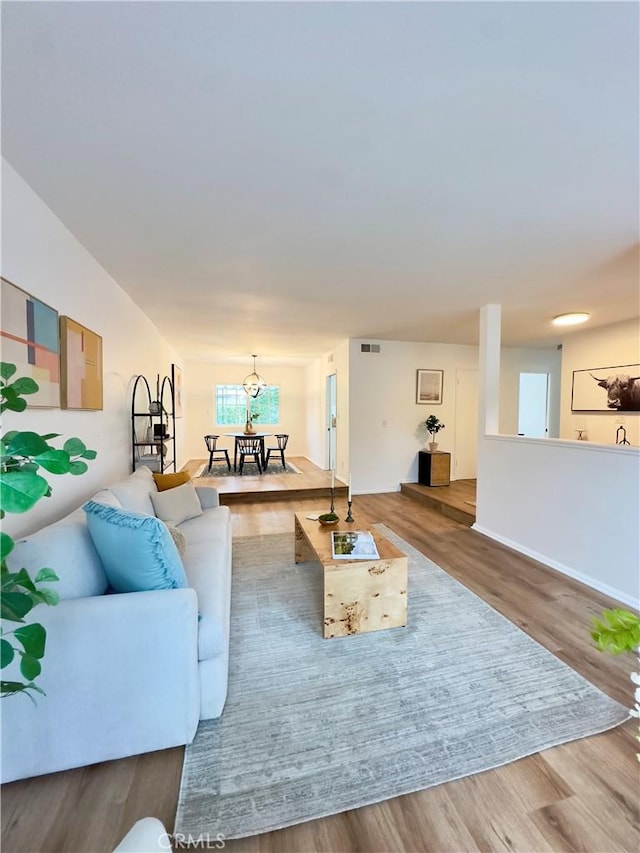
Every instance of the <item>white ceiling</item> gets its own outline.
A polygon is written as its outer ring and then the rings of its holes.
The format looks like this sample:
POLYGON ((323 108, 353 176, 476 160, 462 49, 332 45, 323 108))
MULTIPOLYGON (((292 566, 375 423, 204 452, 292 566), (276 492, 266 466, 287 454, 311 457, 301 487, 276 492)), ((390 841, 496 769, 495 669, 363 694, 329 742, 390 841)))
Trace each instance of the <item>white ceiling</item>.
POLYGON ((2 2, 2 139, 4 156, 185 357, 307 357, 325 352, 346 337, 476 344, 478 307, 493 302, 502 304, 506 345, 552 345, 561 340, 548 318, 568 310, 590 310, 594 327, 638 316, 638 14, 638 3, 434 3, 2 2))

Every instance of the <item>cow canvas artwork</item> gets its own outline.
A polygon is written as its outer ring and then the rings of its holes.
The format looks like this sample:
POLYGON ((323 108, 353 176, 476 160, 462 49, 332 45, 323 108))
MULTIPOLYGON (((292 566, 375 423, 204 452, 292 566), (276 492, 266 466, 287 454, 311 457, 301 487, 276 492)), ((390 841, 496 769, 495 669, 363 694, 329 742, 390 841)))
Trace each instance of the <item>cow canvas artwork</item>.
POLYGON ((602 411, 619 412, 640 412, 640 364, 630 364, 573 371, 572 398, 572 412, 602 411))

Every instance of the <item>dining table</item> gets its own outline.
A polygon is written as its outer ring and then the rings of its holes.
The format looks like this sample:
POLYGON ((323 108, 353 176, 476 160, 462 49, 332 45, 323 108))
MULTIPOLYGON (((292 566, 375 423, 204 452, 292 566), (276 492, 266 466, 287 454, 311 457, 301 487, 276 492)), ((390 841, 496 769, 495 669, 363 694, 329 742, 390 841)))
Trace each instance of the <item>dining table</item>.
POLYGON ((242 432, 232 432, 230 433, 225 433, 226 436, 234 438, 234 453, 233 470, 237 471, 237 443, 239 438, 248 438, 259 439, 260 443, 260 452, 262 465, 262 469, 265 470, 266 460, 266 455, 264 439, 273 435, 273 433, 267 432, 257 432, 249 434, 242 432))

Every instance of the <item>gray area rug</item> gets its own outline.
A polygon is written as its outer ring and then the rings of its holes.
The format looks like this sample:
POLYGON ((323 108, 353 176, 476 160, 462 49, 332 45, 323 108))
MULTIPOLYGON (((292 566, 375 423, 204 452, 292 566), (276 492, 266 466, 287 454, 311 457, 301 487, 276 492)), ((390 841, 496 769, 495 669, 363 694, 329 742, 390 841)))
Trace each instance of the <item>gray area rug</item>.
MULTIPOLYGON (((270 462, 266 469, 260 474, 255 462, 244 462, 242 477, 251 476, 260 477, 260 476, 292 474, 301 474, 301 472, 293 463, 286 462, 286 466, 284 469, 279 458, 270 462)), ((210 472, 207 471, 208 467, 207 462, 196 476, 214 478, 239 476, 241 472, 227 469, 226 462, 215 461, 210 472)))
POLYGON ((352 809, 493 768, 562 743, 609 729, 628 719, 628 710, 609 698, 396 535, 379 524, 380 531, 409 556, 408 627, 328 640, 322 638, 322 577, 319 563, 293 563, 294 535, 282 534, 234 540, 231 652, 228 701, 221 719, 201 723, 194 741, 186 749, 175 831, 193 835, 223 833, 227 838, 244 837, 352 809))

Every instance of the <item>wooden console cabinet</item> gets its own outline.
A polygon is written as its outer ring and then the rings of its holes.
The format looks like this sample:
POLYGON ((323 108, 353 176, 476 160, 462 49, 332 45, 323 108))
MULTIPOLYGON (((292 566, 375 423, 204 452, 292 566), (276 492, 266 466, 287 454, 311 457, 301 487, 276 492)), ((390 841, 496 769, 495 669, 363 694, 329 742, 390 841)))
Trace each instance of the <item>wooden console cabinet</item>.
POLYGON ((451 454, 447 452, 437 451, 433 452, 423 451, 419 451, 419 483, 428 486, 446 486, 450 484, 450 464, 451 454))

